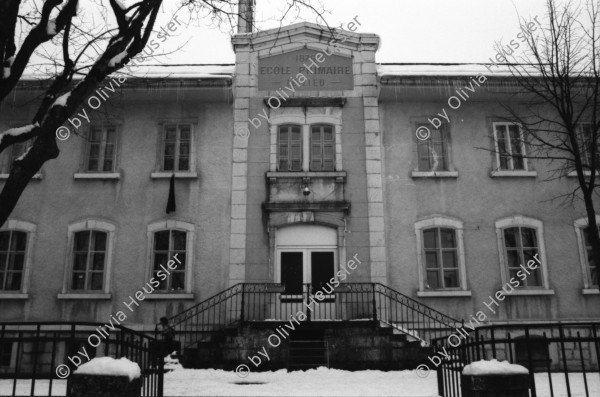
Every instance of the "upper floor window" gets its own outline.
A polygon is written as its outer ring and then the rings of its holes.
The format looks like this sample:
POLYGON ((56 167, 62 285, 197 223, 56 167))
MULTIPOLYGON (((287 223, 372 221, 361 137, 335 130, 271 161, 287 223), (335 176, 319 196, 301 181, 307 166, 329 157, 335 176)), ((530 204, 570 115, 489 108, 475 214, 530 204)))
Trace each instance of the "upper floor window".
POLYGON ((110 173, 114 172, 116 163, 116 127, 111 125, 92 125, 90 129, 86 152, 85 167, 85 172, 105 172, 110 173))
POLYGON ((320 123, 309 125, 287 124, 278 125, 277 130, 277 170, 283 172, 293 172, 306 171, 323 172, 334 171, 336 167, 336 134, 334 125, 320 123))
POLYGON ((510 284, 520 289, 547 288, 545 256, 545 251, 543 241, 543 227, 541 221, 521 216, 515 216, 497 221, 496 226, 499 240, 500 260, 503 268, 504 279, 508 282, 514 279, 513 283, 518 282, 518 285, 510 284))
POLYGON ((419 268, 420 286, 420 292, 435 291, 466 291, 466 282, 464 248, 463 229, 463 221, 441 216, 434 216, 415 223, 418 253, 417 260, 419 268))
POLYGON ((72 273, 70 289, 74 291, 102 291, 104 286, 104 275, 106 266, 107 246, 108 233, 102 231, 92 230, 75 232, 74 237, 72 273))
POLYGON ((334 130, 332 125, 321 124, 311 125, 310 168, 311 171, 333 171, 335 167, 335 149, 334 130))
MULTIPOLYGON (((441 126, 439 129, 429 128, 431 136, 426 140, 417 139, 418 163, 418 171, 449 171, 448 133, 445 126, 441 126)), ((416 127, 428 126, 425 124, 420 124, 416 127)))
MULTIPOLYGON (((587 171, 591 171, 593 145, 594 141, 593 136, 593 124, 589 123, 582 123, 577 126, 578 137, 580 148, 581 160, 585 167, 587 167, 587 171)), ((600 168, 600 147, 598 147, 598 143, 600 143, 600 136, 596 138, 596 149, 595 153, 596 159, 596 169, 600 168)))
POLYGON ((0 291, 20 291, 22 287, 25 265, 27 238, 27 233, 22 231, 12 230, 0 231, 0 291))
POLYGON ((517 171, 527 171, 526 151, 526 147, 522 130, 518 124, 503 122, 494 122, 493 126, 496 160, 496 166, 498 170, 517 171))
POLYGON ((9 174, 15 161, 21 157, 30 149, 33 144, 33 138, 24 142, 15 143, 10 146, 3 152, 2 159, 0 159, 0 173, 5 174, 9 174))
POLYGON ((297 125, 280 125, 278 131, 278 171, 302 171, 302 139, 301 126, 297 125))
POLYGON ((191 124, 163 124, 161 159, 161 171, 191 171, 192 126, 191 124))

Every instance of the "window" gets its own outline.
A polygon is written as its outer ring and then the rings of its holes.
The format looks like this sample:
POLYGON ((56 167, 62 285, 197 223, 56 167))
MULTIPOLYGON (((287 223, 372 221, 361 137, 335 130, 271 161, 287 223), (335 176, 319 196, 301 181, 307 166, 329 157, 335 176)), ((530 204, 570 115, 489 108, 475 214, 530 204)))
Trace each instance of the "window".
POLYGON ((106 126, 91 126, 89 136, 87 147, 87 156, 85 162, 85 172, 104 172, 111 173, 115 171, 116 155, 116 127, 108 125, 106 126))
MULTIPOLYGON (((585 167, 587 167, 587 171, 591 171, 593 142, 593 125, 590 123, 583 123, 577 126, 582 161, 585 167)), ((597 147, 596 152, 596 168, 598 169, 600 166, 600 152, 597 147)), ((597 145, 600 139, 597 139, 596 141, 597 145)))
POLYGON ((108 233, 102 231, 90 230, 84 231, 76 232, 74 236, 73 254, 72 275, 70 289, 74 291, 102 291, 104 286, 104 274, 106 266, 106 257, 108 233))
POLYGON ((538 267, 534 270, 530 270, 530 274, 523 281, 517 276, 517 272, 522 270, 521 265, 527 266, 527 263, 531 260, 535 261, 534 256, 539 255, 539 248, 538 244, 537 233, 534 228, 517 226, 519 227, 510 227, 503 230, 504 241, 506 257, 505 257, 508 274, 509 279, 513 278, 520 281, 519 287, 523 288, 530 287, 542 287, 541 267, 538 267))
POLYGON ((192 136, 192 129, 191 124, 165 124, 163 127, 162 144, 161 171, 191 171, 191 158, 192 136))
POLYGON ((470 292, 466 291, 466 282, 463 231, 463 221, 441 216, 434 216, 414 223, 417 242, 417 261, 419 269, 420 287, 419 296, 435 296, 436 290, 449 295, 459 295, 469 296, 470 292))
POLYGON ((10 230, 8 231, 0 231, 0 291, 20 291, 22 287, 25 264, 27 239, 27 233, 20 231, 10 230))
POLYGON ((497 167, 498 170, 519 171, 527 171, 527 162, 524 156, 526 155, 525 146, 522 129, 517 124, 511 123, 505 123, 495 122, 493 126, 497 167))
POLYGON ((426 289, 434 289, 455 288, 459 287, 459 274, 456 235, 454 229, 442 228, 432 228, 423 231, 423 243, 426 273, 426 289))
POLYGON ((498 244, 502 269, 502 278, 504 283, 508 283, 512 279, 518 281, 517 291, 511 293, 517 295, 523 290, 522 294, 553 294, 548 288, 548 284, 543 233, 543 225, 541 221, 518 215, 496 221, 495 225, 497 230, 498 244), (531 267, 528 265, 533 260, 531 267))
POLYGON ((11 170, 15 160, 22 156, 30 149, 33 144, 33 139, 23 142, 15 143, 8 147, 3 153, 0 163, 0 173, 5 174, 9 174, 11 170))
MULTIPOLYGON (((444 126, 437 129, 430 128, 431 137, 426 140, 417 139, 418 163, 418 171, 449 171, 448 146, 448 135, 444 126)), ((416 127, 425 126, 425 124, 420 124, 416 127)))
POLYGON ((12 351, 12 342, 8 342, 0 341, 0 367, 3 367, 2 366, 6 367, 11 365, 12 351))
POLYGON ((278 131, 278 171, 302 171, 302 139, 301 126, 297 125, 280 125, 278 131))
MULTIPOLYGON (((580 261, 583 274, 584 288, 584 293, 588 292, 587 289, 592 290, 588 293, 597 292, 598 286, 598 267, 593 258, 592 249, 590 239, 590 229, 588 225, 588 217, 583 217, 574 221, 575 230, 579 247, 580 261)), ((600 224, 600 216, 596 216, 596 221, 599 226, 600 224)))
POLYGON ((310 161, 310 171, 334 171, 335 165, 334 128, 330 125, 318 124, 311 126, 311 138, 310 161))
POLYGON ((154 232, 153 257, 153 277, 161 282, 158 290, 169 292, 177 292, 184 291, 186 286, 185 278, 186 274, 186 261, 187 235, 186 231, 176 230, 162 230, 154 232), (177 266, 174 270, 170 270, 169 274, 165 280, 161 280, 157 273, 167 267, 168 261, 174 260, 176 254, 177 266))
POLYGON ((584 238, 585 244, 585 257, 587 265, 588 274, 590 285, 594 286, 598 286, 598 279, 597 266, 593 259, 592 248, 590 240, 590 227, 586 227, 583 231, 584 238))
POLYGON ((68 230, 68 247, 66 261, 64 281, 62 291, 58 296, 59 299, 110 299, 109 286, 116 227, 112 224, 100 220, 90 219, 69 225, 68 230))

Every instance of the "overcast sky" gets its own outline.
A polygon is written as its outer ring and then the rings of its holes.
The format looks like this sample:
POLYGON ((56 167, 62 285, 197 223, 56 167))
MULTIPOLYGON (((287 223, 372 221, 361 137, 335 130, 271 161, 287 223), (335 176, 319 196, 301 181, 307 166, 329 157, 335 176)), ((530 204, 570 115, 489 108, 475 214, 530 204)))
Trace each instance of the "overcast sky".
MULTIPOLYGON (((356 16, 361 25, 356 32, 376 33, 381 39, 380 49, 377 55, 377 63, 485 62, 494 55, 493 46, 496 40, 510 41, 519 32, 517 14, 528 19, 538 16, 541 22, 545 13, 545 0, 322 0, 321 3, 328 12, 327 21, 334 26, 350 21, 356 16)), ((162 58, 161 63, 234 63, 234 56, 230 42, 230 26, 216 26, 205 18, 200 21, 193 22, 184 29, 179 29, 164 47, 165 52, 176 50, 171 56, 162 58), (188 43, 179 49, 182 43, 188 43)), ((257 17, 259 29, 277 27, 279 23, 273 20, 282 13, 284 0, 257 0, 257 17)), ((297 14, 291 13, 289 22, 306 20, 316 22, 315 15, 310 13, 297 14)), ((156 26, 160 27, 173 16, 173 11, 166 6, 156 26)), ((187 13, 181 10, 177 15, 182 15, 187 25, 187 13)))

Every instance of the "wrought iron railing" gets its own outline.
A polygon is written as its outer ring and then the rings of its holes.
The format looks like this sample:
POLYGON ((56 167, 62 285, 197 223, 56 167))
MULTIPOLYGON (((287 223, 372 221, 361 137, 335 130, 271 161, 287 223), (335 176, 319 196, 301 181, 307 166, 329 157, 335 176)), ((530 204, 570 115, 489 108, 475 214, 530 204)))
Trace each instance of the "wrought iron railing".
POLYGON ((80 365, 95 357, 108 356, 115 358, 125 357, 139 365, 142 372, 142 382, 141 397, 162 397, 164 364, 163 357, 156 353, 160 351, 156 339, 119 325, 111 325, 110 330, 105 324, 82 322, 39 323, 23 322, 0 323, 0 396, 70 396, 69 375, 80 365))
POLYGON ((243 283, 237 284, 170 318, 169 322, 175 329, 176 337, 184 348, 203 341, 211 341, 210 336, 227 328, 253 321, 314 321, 324 320, 353 321, 367 320, 377 322, 381 325, 394 328, 394 332, 406 334, 410 338, 428 342, 434 338, 449 334, 461 323, 457 320, 423 304, 399 292, 379 283, 344 283, 335 288, 304 284, 301 290, 287 290, 283 285, 274 283, 243 283))
POLYGON ((461 397, 460 374, 465 366, 475 361, 496 359, 522 365, 529 370, 530 397, 545 396, 556 396, 573 397, 578 396, 595 397, 600 389, 600 322, 545 322, 543 323, 524 323, 481 326, 471 331, 468 327, 460 338, 441 338, 433 341, 435 351, 441 353, 428 363, 437 373, 439 395, 446 397, 461 397), (440 363, 434 369, 434 363, 440 363))

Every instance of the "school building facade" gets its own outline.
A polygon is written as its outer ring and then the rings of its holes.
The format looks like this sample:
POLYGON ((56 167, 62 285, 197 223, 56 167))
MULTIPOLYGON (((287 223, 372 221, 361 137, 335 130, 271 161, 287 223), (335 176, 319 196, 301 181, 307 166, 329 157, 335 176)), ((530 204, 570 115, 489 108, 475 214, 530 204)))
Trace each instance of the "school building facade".
MULTIPOLYGON (((302 23, 258 33, 237 34, 232 38, 235 65, 149 67, 149 74, 129 79, 95 109, 83 104, 80 128, 67 124, 72 136, 59 143, 60 157, 45 164, 28 186, 9 221, 0 229, 0 321, 107 321, 121 309, 127 314, 126 326, 151 332, 161 316, 170 317, 238 283, 285 283, 284 296, 300 295, 306 285, 323 285, 354 257, 358 261, 345 282, 383 284, 454 318, 465 319, 485 308, 494 293, 516 277, 521 281, 487 320, 497 322, 600 319, 600 296, 586 235, 586 213, 581 202, 565 206, 551 199, 575 189, 578 181, 570 176, 550 181, 548 164, 523 158, 529 148, 520 143, 520 127, 505 120, 501 101, 526 109, 527 98, 516 97, 509 76, 489 72, 484 65, 445 65, 377 64, 378 35, 343 30, 337 37, 314 23, 302 23), (175 254, 181 263, 163 279, 157 274, 175 254), (522 277, 522 267, 536 255, 542 265, 522 277), (415 132, 424 125, 431 135, 422 141, 415 132), (165 212, 170 192, 174 195, 175 211, 165 212), (437 130, 428 120, 435 116, 445 123, 437 130)), ((29 123, 36 107, 23 105, 42 92, 42 85, 34 80, 23 82, 2 111, 14 115, 1 129, 29 123)), ((0 187, 14 160, 27 148, 17 144, 1 156, 0 187)))

